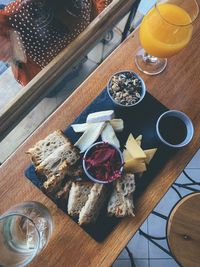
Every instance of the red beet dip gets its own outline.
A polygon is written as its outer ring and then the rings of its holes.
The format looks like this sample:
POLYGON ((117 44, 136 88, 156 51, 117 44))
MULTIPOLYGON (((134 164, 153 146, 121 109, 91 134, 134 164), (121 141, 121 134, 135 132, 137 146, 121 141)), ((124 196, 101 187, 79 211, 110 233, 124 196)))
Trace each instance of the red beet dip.
POLYGON ((103 143, 97 144, 97 145, 93 147, 91 153, 84 159, 86 163, 86 168, 90 175, 99 180, 111 182, 121 177, 121 174, 120 169, 122 166, 121 158, 118 151, 112 146, 105 142, 103 143))

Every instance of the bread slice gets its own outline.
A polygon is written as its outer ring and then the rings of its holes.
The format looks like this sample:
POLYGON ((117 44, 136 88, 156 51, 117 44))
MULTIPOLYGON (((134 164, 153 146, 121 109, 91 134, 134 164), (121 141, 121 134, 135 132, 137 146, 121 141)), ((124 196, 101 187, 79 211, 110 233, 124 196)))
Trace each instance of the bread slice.
POLYGON ((56 194, 55 196, 58 200, 62 200, 62 199, 66 200, 66 205, 67 203, 67 201, 69 194, 71 188, 72 182, 71 180, 67 180, 64 184, 56 194))
POLYGON ((85 204, 87 200, 91 190, 93 183, 91 182, 73 182, 72 185, 69 195, 68 204, 68 214, 74 217, 78 216, 81 210, 85 204))
POLYGON ((48 178, 53 175, 59 170, 66 171, 66 174, 70 166, 71 166, 77 162, 80 157, 80 155, 76 147, 74 147, 71 143, 67 143, 57 148, 36 167, 36 172, 40 174, 41 173, 45 175, 48 178), (62 165, 62 170, 61 168, 62 165))
POLYGON ((47 180, 43 183, 43 187, 48 193, 55 192, 57 191, 65 178, 66 173, 68 168, 68 164, 67 166, 65 162, 53 173, 51 175, 50 173, 47 180))
POLYGON ((79 162, 78 162, 74 165, 70 166, 67 172, 67 175, 71 178, 77 180, 82 180, 82 178, 84 174, 84 172, 82 164, 79 162))
POLYGON ((69 144, 71 143, 69 139, 63 134, 61 130, 57 130, 50 134, 45 138, 44 139, 37 142, 34 147, 29 149, 29 150, 25 153, 30 154, 31 158, 32 161, 35 166, 37 166, 51 154, 56 149, 61 146, 65 144, 69 144))
POLYGON ((126 173, 124 173, 120 179, 116 181, 113 192, 109 201, 107 210, 109 216, 121 217, 130 216, 135 216, 134 214, 133 193, 135 190, 135 179, 134 174, 126 173))
POLYGON ((94 223, 96 220, 99 214, 101 209, 105 203, 107 199, 107 189, 105 185, 95 183, 92 188, 89 195, 87 200, 79 215, 79 222, 77 222, 81 225, 92 223, 94 223))

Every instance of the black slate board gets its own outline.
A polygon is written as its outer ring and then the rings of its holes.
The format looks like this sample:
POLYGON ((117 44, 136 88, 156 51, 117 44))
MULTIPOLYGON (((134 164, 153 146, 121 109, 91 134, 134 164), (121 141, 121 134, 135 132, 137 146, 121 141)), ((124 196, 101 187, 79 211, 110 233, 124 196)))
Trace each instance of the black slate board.
MULTIPOLYGON (((111 109, 115 110, 116 118, 123 118, 125 127, 123 132, 118 134, 117 135, 120 141, 122 148, 125 143, 129 134, 132 133, 134 137, 136 137, 141 134, 143 135, 142 146, 143 149, 158 147, 158 150, 146 172, 141 178, 136 179, 136 190, 134 194, 134 199, 137 199, 159 171, 160 171, 170 157, 174 154, 174 150, 170 150, 160 144, 155 131, 157 118, 168 109, 147 92, 147 93, 143 101, 134 108, 123 109, 116 107, 107 95, 106 88, 101 93, 79 116, 73 123, 84 123, 88 114, 93 112, 111 109)), ((105 239, 113 229, 119 222, 121 220, 114 218, 108 218, 106 215, 106 209, 103 209, 98 219, 95 224, 82 227, 92 238, 99 242, 105 239)), ((39 188, 41 188, 42 184, 35 172, 33 165, 30 165, 25 171, 25 176, 35 185, 39 188)), ((76 134, 70 126, 63 132, 69 137, 74 144, 82 134, 76 134)), ((61 206, 54 198, 53 200, 66 214, 66 207, 61 206)))

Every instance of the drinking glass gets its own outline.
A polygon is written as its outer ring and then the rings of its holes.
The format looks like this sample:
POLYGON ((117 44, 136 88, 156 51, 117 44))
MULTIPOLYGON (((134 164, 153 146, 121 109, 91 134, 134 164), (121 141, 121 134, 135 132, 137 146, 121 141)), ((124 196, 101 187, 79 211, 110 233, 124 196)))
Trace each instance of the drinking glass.
POLYGON ((9 266, 10 267, 25 266, 46 246, 51 235, 53 226, 52 222, 52 218, 47 208, 40 203, 36 202, 24 202, 13 207, 0 217, 0 266, 5 267, 9 266))
POLYGON ((138 49, 135 59, 135 63, 139 70, 146 74, 151 75, 155 75, 160 73, 166 68, 167 64, 167 58, 168 58, 179 53, 182 49, 186 47, 191 39, 193 28, 193 24, 197 17, 199 13, 199 7, 196 0, 158 0, 151 10, 147 14, 143 19, 140 28, 139 35, 142 48, 138 49))

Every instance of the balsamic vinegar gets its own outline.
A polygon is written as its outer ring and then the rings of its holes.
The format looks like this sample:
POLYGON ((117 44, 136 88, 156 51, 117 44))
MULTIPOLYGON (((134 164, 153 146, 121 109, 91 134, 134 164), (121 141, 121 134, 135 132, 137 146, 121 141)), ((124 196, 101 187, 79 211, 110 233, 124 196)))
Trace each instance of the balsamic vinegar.
POLYGON ((161 135, 164 140, 173 145, 176 145, 182 143, 185 139, 187 135, 187 128, 184 122, 180 119, 176 117, 172 116, 168 116, 161 119, 159 126, 159 130, 161 135))

